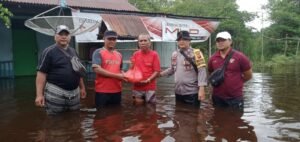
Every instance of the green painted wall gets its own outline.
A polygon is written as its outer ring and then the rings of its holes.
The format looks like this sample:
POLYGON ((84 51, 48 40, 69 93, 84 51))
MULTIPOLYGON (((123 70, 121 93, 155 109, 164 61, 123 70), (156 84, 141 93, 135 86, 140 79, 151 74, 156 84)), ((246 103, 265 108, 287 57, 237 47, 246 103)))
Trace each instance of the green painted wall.
POLYGON ((15 76, 24 76, 35 75, 36 73, 36 68, 38 59, 37 55, 38 51, 36 41, 35 31, 24 29, 13 29, 12 32, 13 49, 14 69, 15 76))

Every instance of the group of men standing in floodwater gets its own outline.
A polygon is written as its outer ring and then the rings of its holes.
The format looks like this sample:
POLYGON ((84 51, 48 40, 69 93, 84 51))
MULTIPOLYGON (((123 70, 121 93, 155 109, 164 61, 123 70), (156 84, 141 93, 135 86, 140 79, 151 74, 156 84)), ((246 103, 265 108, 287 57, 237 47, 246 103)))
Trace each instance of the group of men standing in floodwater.
MULTIPOLYGON (((206 100, 205 88, 208 84, 207 78, 216 70, 225 66, 223 80, 221 84, 213 87, 212 96, 213 105, 217 107, 231 107, 239 110, 243 110, 243 83, 252 78, 252 68, 249 59, 242 53, 232 48, 232 36, 226 31, 218 33, 215 40, 216 40, 217 51, 210 57, 207 65, 205 59, 201 51, 191 47, 191 37, 188 31, 181 31, 177 33, 177 44, 178 48, 172 54, 170 62, 170 67, 164 70, 160 69, 160 61, 158 53, 152 49, 151 38, 149 34, 140 34, 138 37, 138 50, 134 53, 130 59, 131 63, 130 68, 137 68, 142 72, 142 77, 141 81, 133 83, 132 94, 133 102, 138 104, 143 103, 156 103, 156 79, 159 77, 170 76, 174 74, 176 103, 185 103, 199 107, 202 101, 206 100)), ((70 110, 79 110, 80 106, 80 98, 86 98, 86 90, 82 76, 73 70, 68 53, 71 56, 78 56, 75 50, 69 46, 71 37, 69 28, 64 25, 58 25, 54 38, 56 43, 44 50, 40 57, 37 69, 36 84, 36 95, 35 104, 41 107, 45 107, 47 114, 56 114, 70 110)), ((128 78, 124 75, 122 54, 116 50, 116 45, 118 36, 115 31, 106 31, 103 36, 104 46, 94 51, 92 58, 92 68, 96 75, 95 82, 95 108, 102 108, 108 105, 118 105, 121 103, 122 89, 122 81, 128 82, 128 78)))

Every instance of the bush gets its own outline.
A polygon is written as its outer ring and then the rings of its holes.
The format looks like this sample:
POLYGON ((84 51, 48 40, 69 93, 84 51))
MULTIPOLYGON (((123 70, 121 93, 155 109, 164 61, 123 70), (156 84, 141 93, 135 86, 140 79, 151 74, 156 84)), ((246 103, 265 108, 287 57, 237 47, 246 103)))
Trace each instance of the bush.
POLYGON ((266 62, 265 65, 265 66, 270 67, 275 67, 279 66, 290 65, 295 64, 295 56, 292 56, 278 55, 279 54, 275 55, 271 58, 271 60, 266 62))

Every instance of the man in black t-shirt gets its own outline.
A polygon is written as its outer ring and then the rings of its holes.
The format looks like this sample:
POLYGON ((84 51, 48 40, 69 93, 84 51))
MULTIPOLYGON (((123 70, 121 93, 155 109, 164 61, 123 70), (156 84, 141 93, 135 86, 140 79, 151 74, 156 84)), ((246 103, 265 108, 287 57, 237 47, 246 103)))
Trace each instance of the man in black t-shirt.
POLYGON ((64 25, 59 25, 56 30, 55 39, 56 43, 52 46, 46 48, 43 52, 40 57, 38 66, 37 70, 38 70, 36 78, 36 95, 35 104, 41 107, 45 106, 47 114, 55 114, 69 110, 78 110, 80 107, 80 98, 85 98, 86 96, 85 86, 82 77, 77 73, 73 70, 72 65, 70 61, 70 56, 77 56, 76 52, 73 48, 69 47, 69 43, 71 38, 69 28, 64 25))

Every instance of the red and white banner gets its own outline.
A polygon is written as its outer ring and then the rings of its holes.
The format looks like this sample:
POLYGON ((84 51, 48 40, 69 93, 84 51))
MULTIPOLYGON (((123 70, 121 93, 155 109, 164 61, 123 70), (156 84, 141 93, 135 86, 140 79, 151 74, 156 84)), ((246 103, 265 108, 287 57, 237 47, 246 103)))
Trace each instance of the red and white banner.
POLYGON ((141 17, 141 21, 142 20, 150 35, 156 41, 175 41, 177 36, 177 33, 180 31, 185 30, 190 32, 190 36, 191 36, 194 42, 202 42, 206 40, 207 40, 211 33, 215 31, 219 24, 219 21, 199 20, 175 19, 170 18, 156 17, 141 17))
MULTIPOLYGON (((180 19, 160 17, 156 17, 136 16, 140 18, 144 26, 145 27, 139 26, 145 29, 146 29, 154 41, 158 41, 175 42, 177 37, 177 32, 184 30, 189 31, 193 42, 202 42, 207 40, 211 34, 211 33, 215 31, 219 24, 219 21, 215 20, 200 20, 184 19, 180 19)), ((76 35, 76 42, 99 42, 102 40, 97 40, 97 35, 99 31, 98 27, 93 29, 93 30, 87 33, 80 35, 76 35)), ((84 13, 77 11, 71 14, 75 16, 85 17, 99 21, 102 21, 103 19, 100 14, 90 13, 84 13)), ((123 24, 127 24, 127 21, 121 19, 122 22, 115 23, 117 28, 116 29, 112 29, 111 23, 104 21, 105 24, 108 30, 115 30, 118 33, 121 29, 125 27, 123 24)), ((137 28, 131 30, 135 30, 139 31, 146 31, 137 28)), ((118 42, 124 42, 126 41, 118 40, 118 42)), ((75 25, 79 23, 74 22, 75 25)), ((136 35, 130 35, 133 36, 138 36, 136 35)))
POLYGON ((94 23, 96 21, 98 21, 100 24, 102 20, 102 16, 101 18, 100 14, 90 13, 84 13, 77 11, 72 11, 72 15, 75 16, 80 17, 84 17, 93 20, 88 20, 84 21, 85 25, 81 25, 82 21, 74 20, 74 26, 81 27, 79 30, 84 29, 85 31, 85 28, 89 28, 92 29, 88 32, 83 34, 77 35, 76 36, 76 42, 80 43, 83 42, 96 42, 97 40, 97 36, 99 31, 98 26, 99 28, 99 25, 94 23))

